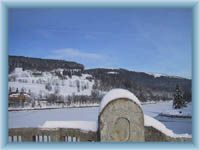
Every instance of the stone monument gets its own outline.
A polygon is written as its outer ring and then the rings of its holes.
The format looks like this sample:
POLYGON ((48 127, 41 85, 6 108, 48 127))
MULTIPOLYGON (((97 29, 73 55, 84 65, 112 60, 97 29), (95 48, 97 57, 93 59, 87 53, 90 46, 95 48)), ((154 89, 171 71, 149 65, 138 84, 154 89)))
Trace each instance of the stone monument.
POLYGON ((99 137, 102 142, 116 142, 125 142, 134 141, 136 142, 145 140, 144 135, 144 115, 139 101, 135 95, 128 91, 123 89, 113 89, 105 95, 101 102, 99 116, 99 137))

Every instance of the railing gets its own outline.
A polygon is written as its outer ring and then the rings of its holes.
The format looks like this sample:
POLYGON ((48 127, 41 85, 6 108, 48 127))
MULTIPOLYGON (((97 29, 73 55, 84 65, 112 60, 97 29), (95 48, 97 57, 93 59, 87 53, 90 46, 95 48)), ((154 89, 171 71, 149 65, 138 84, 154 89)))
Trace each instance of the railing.
MULTIPOLYGON (((11 128, 13 129, 9 129, 9 134, 8 141, 11 142, 77 142, 88 141, 93 142, 100 141, 100 139, 98 139, 98 133, 93 131, 86 131, 78 129, 64 128, 11 128)), ((149 141, 153 142, 164 141, 173 142, 171 141, 178 142, 185 142, 183 141, 191 142, 193 138, 185 137, 170 137, 164 134, 160 131, 152 127, 146 127, 145 125, 145 141, 149 141)))
POLYGON ((17 136, 16 135, 12 136, 9 136, 8 142, 9 141, 10 142, 21 142, 21 136, 17 136))
POLYGON ((97 141, 97 133, 92 131, 84 131, 79 129, 59 128, 11 128, 13 129, 9 129, 9 134, 8 141, 11 142, 52 142, 59 142, 57 141, 66 142, 71 142, 90 141, 97 141))

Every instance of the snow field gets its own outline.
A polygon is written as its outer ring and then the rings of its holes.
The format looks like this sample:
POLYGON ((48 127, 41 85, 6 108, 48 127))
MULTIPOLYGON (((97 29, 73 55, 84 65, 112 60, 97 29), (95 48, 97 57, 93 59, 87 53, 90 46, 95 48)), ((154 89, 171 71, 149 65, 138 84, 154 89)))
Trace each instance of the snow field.
MULTIPOLYGON (((82 76, 78 76, 72 75, 71 79, 67 76, 66 75, 66 79, 60 79, 52 72, 43 72, 41 76, 35 76, 33 75, 34 71, 26 70, 24 71, 20 68, 16 68, 14 72, 8 75, 11 80, 10 79, 8 86, 12 91, 16 91, 17 87, 19 91, 23 89, 24 89, 26 93, 30 91, 35 98, 37 99, 39 95, 43 97, 44 97, 49 94, 51 94, 55 92, 55 90, 58 90, 58 94, 62 96, 75 95, 91 95, 92 88, 94 83, 94 80, 90 81, 85 78, 90 77, 92 76, 88 74, 82 74, 82 76), (45 88, 46 84, 50 85, 52 89, 50 90, 49 90, 45 88), (13 79, 11 78, 15 78, 15 80, 13 79), (78 88, 79 85, 79 90, 78 88)), ((59 69, 55 70, 58 71, 58 70, 59 69)))
POLYGON ((47 121, 40 127, 45 128, 68 128, 79 129, 89 131, 97 131, 98 127, 97 122, 93 121, 47 121))
MULTIPOLYGON (((96 122, 98 118, 99 111, 100 107, 86 107, 84 108, 70 108, 50 109, 40 110, 16 111, 12 111, 8 113, 8 122, 9 128, 31 127, 40 127, 47 121, 92 121, 96 122)), ((163 128, 163 132, 165 132, 166 128, 170 129, 171 130, 176 134, 192 134, 192 120, 183 118, 181 119, 174 118, 168 121, 169 118, 161 118, 161 121, 162 125, 160 125, 160 121, 154 121, 156 116, 165 110, 170 109, 171 109, 172 104, 172 100, 167 102, 159 102, 154 104, 150 104, 142 105, 142 108, 146 117, 144 116, 146 118, 145 125, 148 126, 153 126, 157 129, 157 123, 160 127, 158 128, 163 128)), ((171 131, 167 131, 169 136, 173 135, 174 136, 178 136, 173 134, 172 135, 171 131)))

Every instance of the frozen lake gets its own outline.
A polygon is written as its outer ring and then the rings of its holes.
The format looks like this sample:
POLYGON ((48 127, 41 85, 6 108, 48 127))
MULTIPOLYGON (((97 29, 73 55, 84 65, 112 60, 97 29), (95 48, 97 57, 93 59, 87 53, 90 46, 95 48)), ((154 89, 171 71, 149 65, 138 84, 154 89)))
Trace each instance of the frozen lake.
POLYGON ((158 117, 158 114, 167 110, 172 110, 172 101, 167 101, 169 102, 161 102, 156 104, 152 104, 142 105, 142 106, 144 113, 157 119, 163 123, 167 128, 171 129, 174 133, 181 134, 185 133, 192 134, 192 119, 190 118, 176 118, 162 117, 158 117))
MULTIPOLYGON (((84 108, 68 108, 39 110, 17 111, 13 111, 9 112, 8 116, 9 122, 9 128, 31 127, 37 127, 42 125, 47 121, 73 121, 77 120, 82 121, 97 121, 99 109, 99 107, 86 107, 84 108)), ((173 119, 165 117, 159 117, 157 119, 164 123, 168 128, 172 130, 176 133, 185 133, 192 134, 192 120, 187 118, 173 118, 173 119)), ((159 113, 164 111, 166 110, 170 110, 172 105, 172 101, 168 102, 161 102, 154 104, 148 104, 142 105, 142 106, 144 113, 148 115, 156 118, 156 117, 159 113)))

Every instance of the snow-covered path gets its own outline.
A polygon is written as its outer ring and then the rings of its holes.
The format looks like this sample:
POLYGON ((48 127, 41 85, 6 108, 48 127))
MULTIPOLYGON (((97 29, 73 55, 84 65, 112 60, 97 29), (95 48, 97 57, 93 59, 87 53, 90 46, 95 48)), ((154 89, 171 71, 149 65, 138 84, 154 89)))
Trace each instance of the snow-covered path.
MULTIPOLYGON (((98 117, 99 107, 87 107, 85 108, 63 108, 59 109, 41 110, 18 111, 13 111, 8 113, 9 121, 9 128, 28 127, 37 127, 42 125, 47 121, 68 121, 73 120, 73 121, 77 120, 82 121, 97 121, 98 117)), ((163 117, 161 118, 156 118, 158 119, 162 122, 170 129, 179 134, 184 133, 192 134, 192 123, 191 119, 186 118, 180 119, 175 118, 173 119, 163 117)), ((171 107, 172 105, 172 101, 168 102, 162 102, 154 104, 148 104, 142 105, 142 107, 144 111, 144 113, 150 116, 155 117, 161 112, 172 109, 171 107)))

